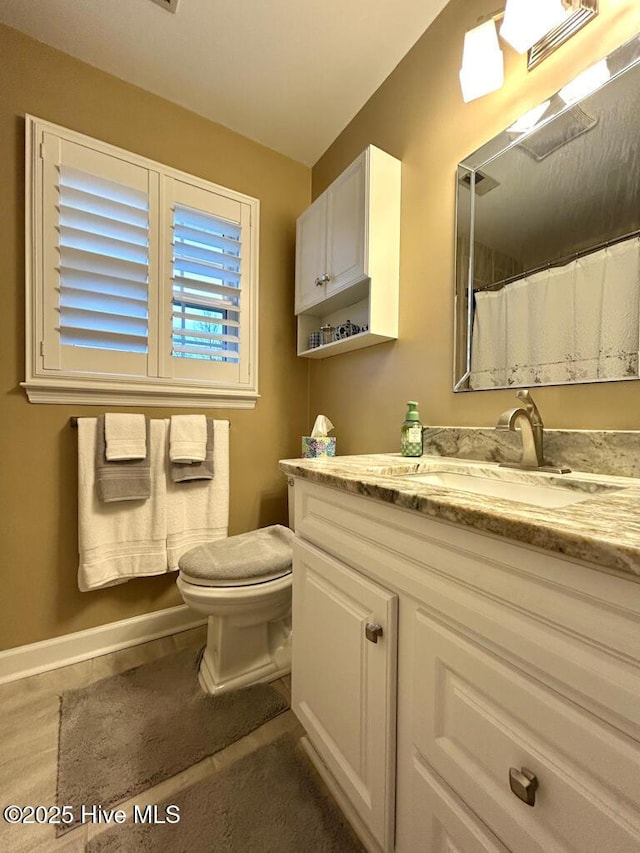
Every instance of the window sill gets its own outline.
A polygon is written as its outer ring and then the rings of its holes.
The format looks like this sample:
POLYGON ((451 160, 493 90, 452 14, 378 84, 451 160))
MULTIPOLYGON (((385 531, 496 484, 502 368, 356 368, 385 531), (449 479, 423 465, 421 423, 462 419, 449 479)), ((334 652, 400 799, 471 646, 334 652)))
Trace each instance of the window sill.
POLYGON ((241 409, 253 409, 259 396, 255 389, 220 388, 179 386, 164 384, 146 384, 103 382, 75 384, 69 381, 46 379, 33 379, 22 383, 30 403, 94 405, 208 408, 241 409))

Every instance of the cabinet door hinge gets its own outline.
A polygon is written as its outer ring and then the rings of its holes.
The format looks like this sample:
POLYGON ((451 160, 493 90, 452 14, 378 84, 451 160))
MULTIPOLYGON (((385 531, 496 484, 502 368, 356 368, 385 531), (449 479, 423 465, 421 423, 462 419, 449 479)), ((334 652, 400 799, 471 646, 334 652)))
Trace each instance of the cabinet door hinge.
POLYGON ((44 341, 40 341, 39 350, 40 348, 40 356, 44 358, 45 352, 45 346, 44 341))
POLYGON ((56 164, 60 163, 61 157, 61 139, 52 134, 45 132, 39 146, 39 155, 42 160, 46 162, 51 162, 56 164))

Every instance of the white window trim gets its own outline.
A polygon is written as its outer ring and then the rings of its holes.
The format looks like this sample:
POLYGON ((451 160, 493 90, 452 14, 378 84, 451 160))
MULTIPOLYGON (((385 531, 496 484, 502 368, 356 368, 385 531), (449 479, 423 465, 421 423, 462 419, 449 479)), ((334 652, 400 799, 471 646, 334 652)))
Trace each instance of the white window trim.
POLYGON ((30 402, 96 405, 131 405, 184 407, 253 409, 258 398, 258 334, 259 200, 191 175, 32 116, 26 114, 25 243, 26 290, 26 368, 25 381, 21 383, 30 402), (73 375, 68 372, 53 376, 43 369, 41 351, 43 336, 42 306, 44 291, 39 273, 42 251, 42 229, 37 213, 36 194, 42 167, 39 139, 44 129, 78 144, 89 144, 96 150, 112 155, 120 155, 129 162, 191 184, 202 189, 220 193, 249 206, 251 218, 250 240, 249 303, 244 309, 249 313, 252 332, 247 345, 249 349, 249 377, 247 382, 239 383, 190 379, 171 380, 148 377, 142 379, 112 378, 89 374, 73 375))

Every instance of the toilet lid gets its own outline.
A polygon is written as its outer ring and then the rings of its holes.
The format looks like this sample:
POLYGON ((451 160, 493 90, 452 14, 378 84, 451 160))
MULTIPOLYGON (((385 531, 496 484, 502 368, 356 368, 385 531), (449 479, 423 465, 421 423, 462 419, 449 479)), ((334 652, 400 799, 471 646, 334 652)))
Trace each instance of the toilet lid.
POLYGON ((185 581, 202 586, 240 586, 263 583, 285 576, 291 572, 291 543, 293 532, 279 524, 246 533, 211 542, 195 547, 180 557, 178 566, 185 581))
POLYGON ((231 580, 227 580, 218 578, 209 578, 195 577, 190 575, 184 570, 180 570, 180 577, 186 582, 197 586, 214 587, 231 587, 258 586, 261 584, 276 580, 289 574, 291 574, 291 570, 280 574, 275 574, 267 576, 262 576, 258 578, 239 578, 231 580))

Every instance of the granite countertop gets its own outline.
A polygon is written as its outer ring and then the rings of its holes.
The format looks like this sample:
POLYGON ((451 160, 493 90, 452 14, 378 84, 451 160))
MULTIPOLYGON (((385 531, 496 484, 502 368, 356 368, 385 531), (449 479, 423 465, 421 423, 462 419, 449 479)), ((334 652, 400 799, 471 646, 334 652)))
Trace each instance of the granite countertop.
POLYGON ((306 479, 351 493, 382 501, 438 519, 503 537, 640 578, 640 478, 574 472, 558 475, 499 468, 497 464, 437 456, 424 456, 413 459, 394 454, 373 454, 327 458, 281 460, 280 467, 287 475, 306 479), (586 493, 586 499, 566 506, 548 508, 518 501, 462 491, 412 480, 409 475, 432 470, 526 483, 554 485, 566 494, 566 489, 586 493))

